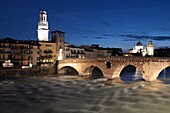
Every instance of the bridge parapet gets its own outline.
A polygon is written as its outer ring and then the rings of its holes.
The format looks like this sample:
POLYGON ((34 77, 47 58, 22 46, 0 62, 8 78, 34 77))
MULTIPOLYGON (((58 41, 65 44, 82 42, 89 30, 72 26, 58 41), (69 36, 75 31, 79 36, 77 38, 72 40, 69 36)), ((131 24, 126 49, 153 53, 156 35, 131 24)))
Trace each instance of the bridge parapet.
POLYGON ((117 62, 170 62, 170 58, 161 57, 163 58, 157 57, 131 57, 117 56, 113 56, 111 57, 107 57, 91 58, 82 58, 68 59, 59 61, 59 63, 70 63, 68 62, 73 63, 79 63, 83 62, 81 63, 90 62, 104 62, 108 61, 117 62))

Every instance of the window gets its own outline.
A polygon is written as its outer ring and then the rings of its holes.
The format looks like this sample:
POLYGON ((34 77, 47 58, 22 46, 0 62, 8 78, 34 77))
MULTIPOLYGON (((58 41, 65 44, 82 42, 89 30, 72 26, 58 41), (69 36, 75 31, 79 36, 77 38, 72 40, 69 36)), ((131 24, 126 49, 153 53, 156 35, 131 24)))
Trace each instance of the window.
POLYGON ((11 59, 11 55, 8 55, 8 59, 11 59))
POLYGON ((46 44, 47 47, 51 47, 51 45, 50 44, 46 44))
POLYGON ((20 46, 20 49, 24 49, 24 46, 20 46))

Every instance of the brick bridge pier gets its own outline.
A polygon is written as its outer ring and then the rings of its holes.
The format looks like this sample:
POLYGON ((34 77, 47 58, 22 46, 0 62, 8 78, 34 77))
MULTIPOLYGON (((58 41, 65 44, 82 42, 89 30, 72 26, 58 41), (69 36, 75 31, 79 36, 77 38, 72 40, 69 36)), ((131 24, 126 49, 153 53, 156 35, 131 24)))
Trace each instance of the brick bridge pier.
POLYGON ((93 58, 72 59, 62 60, 58 62, 58 72, 59 74, 63 74, 65 73, 65 69, 69 67, 75 69, 78 73, 80 75, 91 75, 93 70, 95 67, 99 68, 102 72, 104 77, 110 79, 112 79, 120 77, 120 74, 123 69, 127 66, 131 65, 136 67, 141 73, 142 74, 142 78, 147 81, 152 81, 156 80, 160 72, 166 68, 170 66, 170 58, 146 57, 129 57, 117 56, 113 56, 111 57, 93 58))

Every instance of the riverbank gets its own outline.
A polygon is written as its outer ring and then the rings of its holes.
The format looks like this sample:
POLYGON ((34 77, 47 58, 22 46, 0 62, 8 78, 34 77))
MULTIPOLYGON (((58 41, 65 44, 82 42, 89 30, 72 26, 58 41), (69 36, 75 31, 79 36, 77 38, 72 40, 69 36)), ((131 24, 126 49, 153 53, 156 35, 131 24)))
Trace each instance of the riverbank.
POLYGON ((55 68, 53 67, 47 67, 49 68, 45 67, 41 68, 43 67, 39 68, 35 68, 19 69, 12 68, 10 69, 0 69, 0 77, 1 79, 6 78, 16 78, 23 77, 38 76, 49 76, 57 74, 57 72, 55 68))

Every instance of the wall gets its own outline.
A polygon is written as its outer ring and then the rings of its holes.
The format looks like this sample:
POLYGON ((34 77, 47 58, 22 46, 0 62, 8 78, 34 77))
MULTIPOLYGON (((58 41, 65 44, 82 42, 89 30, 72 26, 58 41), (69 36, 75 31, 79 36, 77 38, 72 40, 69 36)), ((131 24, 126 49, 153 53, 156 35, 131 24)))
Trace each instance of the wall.
POLYGON ((56 68, 31 68, 27 69, 1 69, 0 72, 0 78, 8 78, 23 77, 38 76, 51 76, 56 74, 56 68))

